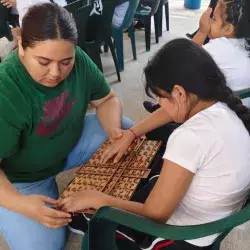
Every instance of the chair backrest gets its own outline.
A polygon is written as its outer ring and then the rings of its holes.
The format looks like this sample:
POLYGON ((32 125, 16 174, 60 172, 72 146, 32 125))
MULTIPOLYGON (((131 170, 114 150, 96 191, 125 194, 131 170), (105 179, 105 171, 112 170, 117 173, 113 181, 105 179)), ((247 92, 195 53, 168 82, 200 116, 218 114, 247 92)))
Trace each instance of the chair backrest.
POLYGON ((86 38, 86 33, 88 18, 91 10, 91 6, 85 4, 89 4, 87 0, 79 0, 71 3, 64 7, 66 9, 72 14, 75 20, 77 29, 78 31, 78 44, 82 49, 84 46, 84 45, 86 38))
POLYGON ((103 11, 101 16, 100 17, 99 26, 96 30, 96 43, 100 43, 100 45, 103 41, 104 43, 105 37, 110 37, 112 34, 112 21, 114 13, 115 8, 117 4, 116 0, 102 0, 103 7, 103 11))
POLYGON ((150 7, 151 7, 151 11, 150 15, 153 16, 157 11, 162 0, 143 0, 141 3, 150 7))
POLYGON ((132 23, 134 19, 134 16, 140 0, 130 0, 129 3, 129 7, 126 13, 124 18, 123 23, 119 29, 125 30, 129 28, 132 23))
POLYGON ((12 36, 8 22, 9 9, 8 9, 5 7, 0 3, 0 38, 5 37, 9 40, 11 41, 13 39, 12 36))

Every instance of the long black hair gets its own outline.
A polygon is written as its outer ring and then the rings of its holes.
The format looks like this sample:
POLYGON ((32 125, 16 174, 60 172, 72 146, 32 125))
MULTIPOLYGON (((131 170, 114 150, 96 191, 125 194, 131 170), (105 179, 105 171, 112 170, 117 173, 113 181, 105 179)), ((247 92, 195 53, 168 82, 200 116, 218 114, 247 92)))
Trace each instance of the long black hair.
POLYGON ((249 45, 245 48, 250 51, 250 0, 224 0, 225 6, 225 8, 222 8, 223 13, 225 10, 226 17, 225 21, 232 24, 235 28, 235 37, 240 39, 241 38, 245 38, 248 44, 249 45))
POLYGON ((71 14, 65 9, 54 3, 41 3, 35 5, 30 8, 24 17, 22 23, 21 38, 22 36, 22 45, 24 49, 34 46, 38 42, 47 40, 62 39, 72 42, 76 45, 78 36, 75 22, 71 14))
POLYGON ((243 106, 241 100, 234 96, 232 90, 227 86, 225 77, 211 56, 204 49, 193 42, 183 38, 173 40, 164 45, 149 61, 144 69, 145 77, 145 89, 147 94, 152 97, 152 93, 160 97, 159 89, 163 90, 168 93, 171 93, 175 85, 180 85, 189 93, 197 95, 199 99, 210 101, 219 101, 227 104, 229 108, 233 110, 243 122, 250 134, 250 112, 247 107, 243 106))

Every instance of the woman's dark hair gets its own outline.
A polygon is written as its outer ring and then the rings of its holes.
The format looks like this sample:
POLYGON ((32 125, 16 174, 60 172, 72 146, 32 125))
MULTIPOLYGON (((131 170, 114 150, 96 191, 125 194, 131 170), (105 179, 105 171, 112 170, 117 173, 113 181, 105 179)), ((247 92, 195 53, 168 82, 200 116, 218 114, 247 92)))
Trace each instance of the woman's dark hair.
POLYGON ((152 94, 161 97, 159 90, 163 90, 168 93, 171 93, 175 85, 180 85, 189 93, 197 95, 201 100, 214 101, 219 101, 227 104, 229 108, 233 110, 243 122, 250 134, 250 112, 247 107, 243 106, 241 100, 234 96, 232 90, 227 86, 225 77, 212 58, 204 49, 193 42, 186 39, 175 39, 166 44, 151 58, 144 69, 145 77, 145 89, 147 94, 152 98, 152 94))
POLYGON ((225 6, 225 11, 224 9, 222 10, 226 12, 226 19, 225 21, 234 25, 235 29, 235 34, 236 38, 245 38, 249 46, 248 45, 246 49, 250 51, 249 45, 250 47, 250 0, 224 0, 225 6))
POLYGON ((74 20, 71 14, 66 10, 58 5, 54 3, 43 3, 32 6, 28 11, 24 17, 22 23, 22 29, 21 33, 22 39, 22 45, 24 49, 35 46, 35 43, 41 41, 57 39, 62 39, 67 40, 75 44, 77 43, 77 38, 78 38, 76 25, 74 20))

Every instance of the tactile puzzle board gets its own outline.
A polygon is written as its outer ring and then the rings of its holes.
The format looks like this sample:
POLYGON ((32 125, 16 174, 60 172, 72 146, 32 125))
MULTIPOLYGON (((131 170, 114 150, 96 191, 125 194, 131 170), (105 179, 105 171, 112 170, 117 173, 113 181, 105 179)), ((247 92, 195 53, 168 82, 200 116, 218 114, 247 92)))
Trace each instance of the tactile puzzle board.
POLYGON ((110 142, 106 141, 87 163, 81 167, 74 179, 63 193, 61 197, 66 197, 77 191, 88 190, 97 190, 121 199, 130 200, 141 180, 147 178, 150 173, 150 169, 148 169, 161 144, 159 141, 149 141, 144 137, 140 137, 135 143, 133 151, 123 157, 121 161, 116 164, 111 160, 105 164, 100 164, 101 157, 110 144, 110 142))

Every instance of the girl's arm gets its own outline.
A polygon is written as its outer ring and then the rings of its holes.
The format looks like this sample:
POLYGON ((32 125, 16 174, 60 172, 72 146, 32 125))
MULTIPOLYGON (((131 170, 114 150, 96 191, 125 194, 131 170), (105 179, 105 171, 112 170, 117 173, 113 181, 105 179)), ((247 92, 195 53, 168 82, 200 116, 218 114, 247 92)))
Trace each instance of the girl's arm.
POLYGON ((116 207, 127 211, 133 213, 161 222, 165 222, 169 219, 188 189, 194 175, 195 174, 178 165, 165 159, 162 171, 159 178, 144 204, 136 202, 126 201, 95 191, 85 191, 77 193, 72 196, 59 201, 59 206, 62 210, 70 212, 79 211, 90 208, 98 209, 103 206, 107 206, 116 207))
POLYGON ((192 40, 194 42, 198 45, 201 46, 203 45, 210 32, 211 28, 212 20, 211 21, 212 8, 208 8, 203 14, 200 19, 199 30, 195 36, 192 40))

